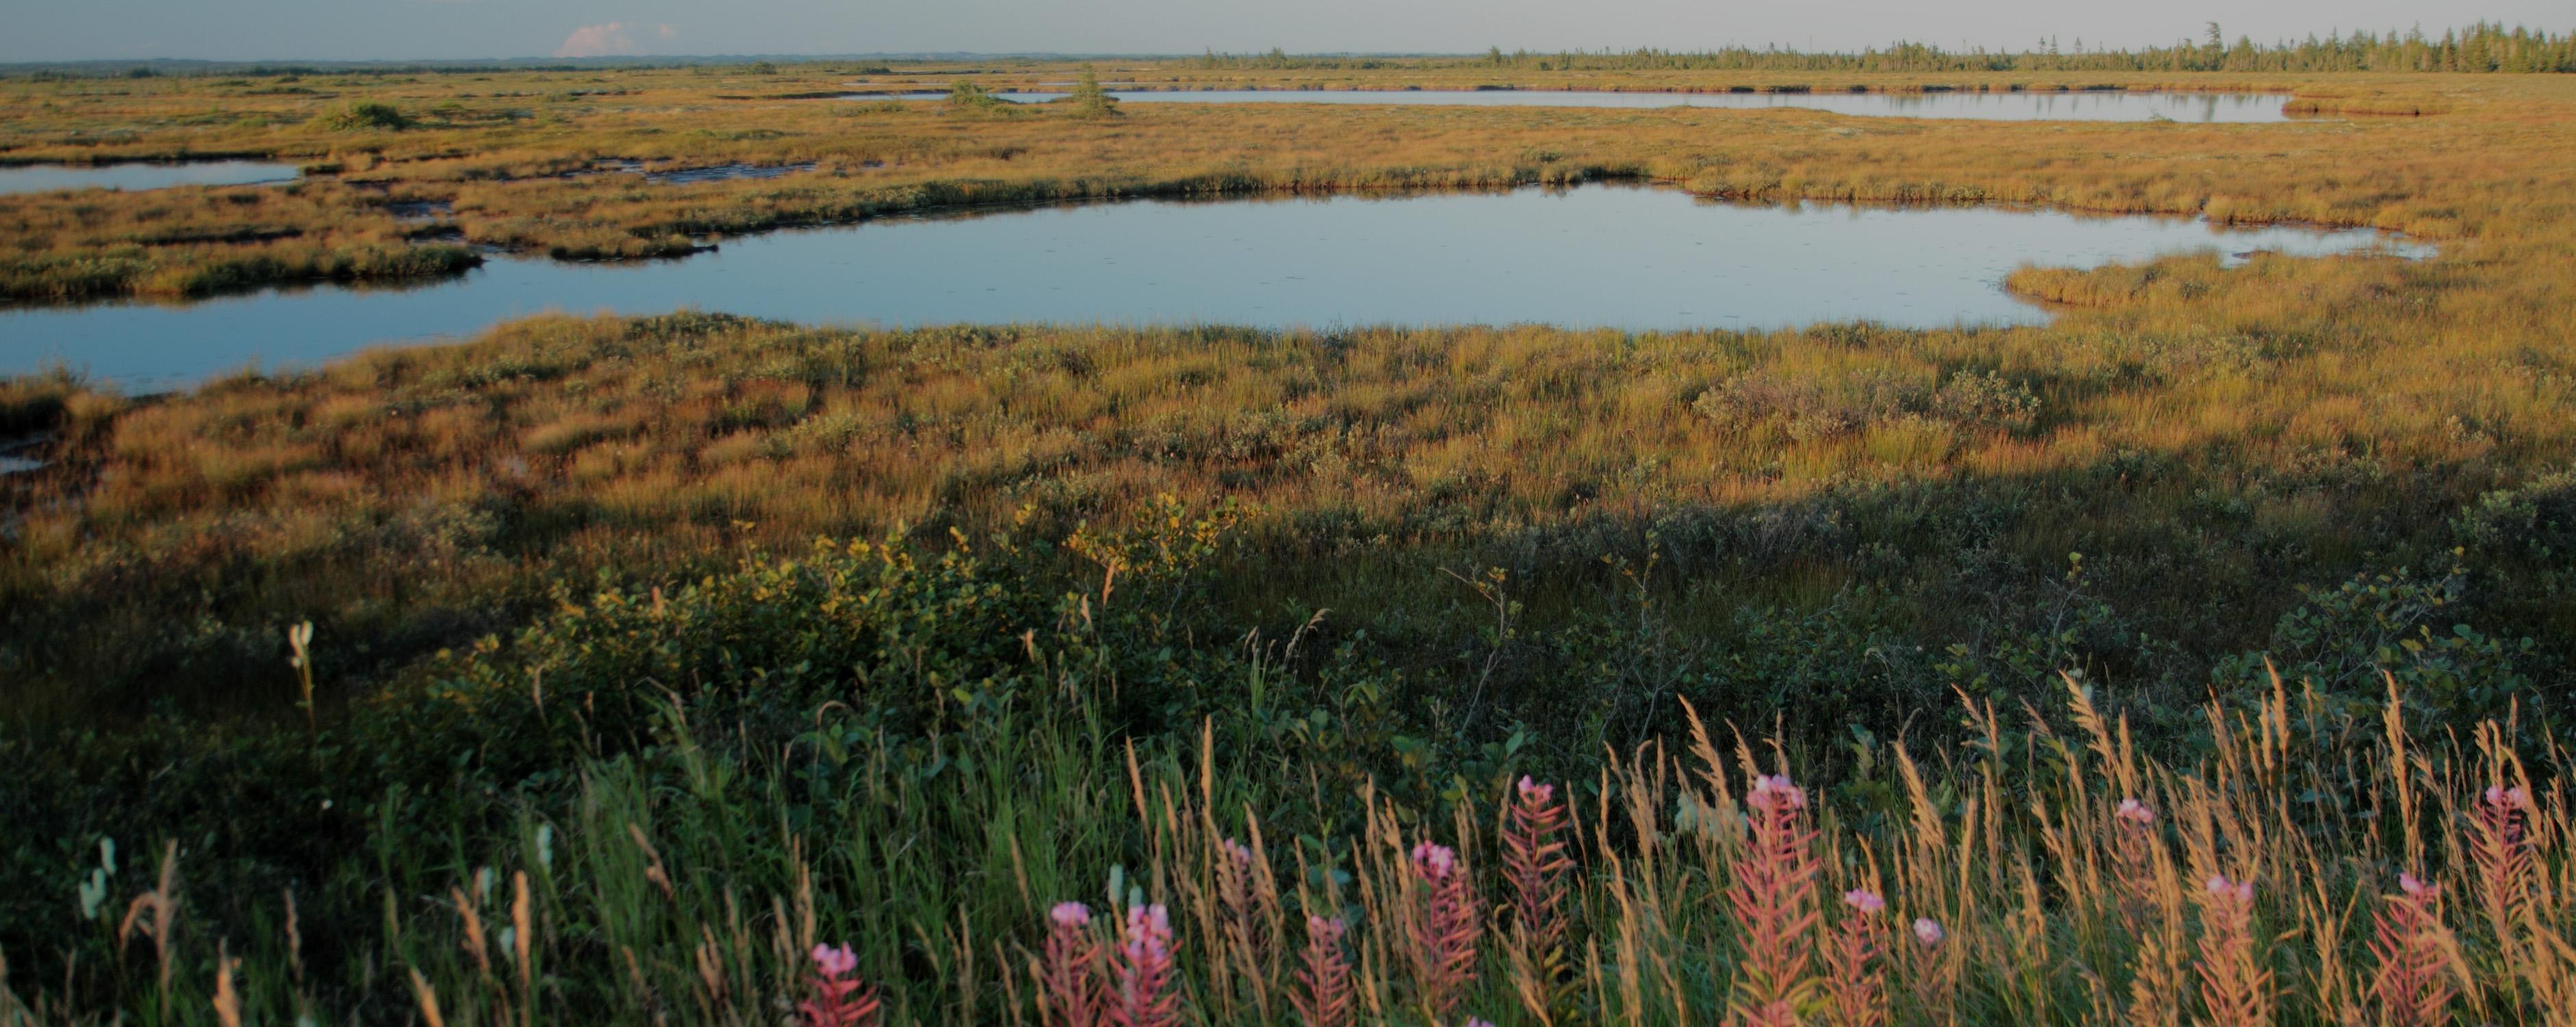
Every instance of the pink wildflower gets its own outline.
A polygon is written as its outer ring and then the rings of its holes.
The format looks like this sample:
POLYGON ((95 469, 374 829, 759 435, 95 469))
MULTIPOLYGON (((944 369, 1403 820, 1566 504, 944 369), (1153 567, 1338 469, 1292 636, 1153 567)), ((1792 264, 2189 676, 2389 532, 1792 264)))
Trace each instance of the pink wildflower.
POLYGON ((2271 976, 2255 950, 2253 919, 2253 882, 2233 881, 2221 873, 2206 880, 2199 953, 2194 968, 2205 1013, 2203 1021, 2219 1027, 2257 1027, 2270 1021, 2271 976))
POLYGON ((1470 876, 1463 872, 1454 850, 1425 840, 1412 849, 1411 864, 1422 887, 1413 890, 1413 909, 1409 928, 1410 952, 1419 998, 1434 1017, 1446 1017, 1474 977, 1477 939, 1483 916, 1470 876))
POLYGON ((1912 925, 1912 931, 1918 943, 1925 948, 1936 947, 1944 941, 1947 934, 1938 922, 1929 918, 1917 918, 1912 925))
POLYGON ((1784 775, 1762 775, 1756 777, 1748 795, 1748 803, 1758 808, 1767 808, 1776 803, 1788 809, 1803 809, 1806 804, 1805 792, 1784 775))
POLYGON ((817 969, 808 982, 814 996, 799 1005, 804 1027, 874 1027, 881 1006, 875 990, 848 976, 856 967, 856 956, 846 945, 839 947, 818 945, 809 953, 817 969))
POLYGON ((1129 906, 1118 954, 1118 985, 1110 1017, 1122 1027, 1172 1027, 1180 1022, 1178 990, 1172 988, 1174 972, 1172 934, 1166 908, 1160 905, 1129 906))
POLYGON ((2253 895, 2253 885, 2251 881, 2230 881, 2224 874, 2214 875, 2205 882, 2205 889, 2213 895, 2225 898, 2232 898, 2239 902, 2249 902, 2253 895))
POLYGON ((1048 912, 1051 925, 1045 944, 1041 986, 1053 1023, 1062 1027, 1096 1027, 1102 1017, 1102 987, 1096 974, 1100 946, 1091 928, 1092 912, 1080 902, 1061 902, 1048 912))
POLYGON ((1826 953, 1825 989, 1832 1015, 1828 1021, 1840 1027, 1882 1027, 1886 1022, 1886 998, 1883 933, 1885 928, 1878 915, 1886 906, 1883 897, 1870 889, 1853 889, 1843 894, 1843 902, 1857 914, 1841 917, 1834 928, 1832 942, 1826 953))
POLYGON ((1798 1021, 1797 1010, 1815 983, 1811 970, 1815 947, 1813 929, 1818 922, 1816 831, 1803 813, 1805 794, 1785 776, 1756 776, 1746 796, 1748 841, 1736 859, 1727 898, 1739 934, 1742 955, 1731 1003, 1734 1021, 1750 1027, 1793 1027, 1798 1021))
POLYGON ((1564 911, 1571 862, 1566 837, 1572 827, 1569 806, 1555 798, 1556 787, 1525 776, 1516 781, 1516 798, 1508 803, 1503 816, 1501 858, 1503 877, 1510 888, 1513 928, 1506 936, 1517 978, 1534 982, 1537 987, 1523 990, 1523 1003, 1537 1012, 1567 1006, 1575 983, 1567 939, 1568 924, 1564 911))
POLYGON ((856 965, 855 954, 845 945, 837 948, 819 944, 811 951, 811 956, 817 967, 818 972, 827 977, 840 977, 852 971, 856 965))
POLYGON ((1296 974, 1301 989, 1291 993, 1290 1000, 1305 1027, 1352 1027, 1357 1021, 1356 1001, 1351 988, 1352 970, 1341 945, 1348 928, 1342 919, 1309 915, 1307 922, 1308 944, 1303 957, 1304 967, 1296 974))
POLYGON ((2448 1022, 2447 1010, 2456 992, 2449 969, 2438 886, 2425 883, 2410 873, 2399 874, 2401 895, 2388 897, 2374 916, 2375 930, 2370 949, 2378 963, 2369 992, 2380 1008, 2379 1022, 2390 1027, 2427 1027, 2448 1022))
POLYGON ((1427 881, 1436 882, 1446 880, 1454 871, 1456 863, 1455 850, 1426 840, 1417 844, 1410 855, 1416 869, 1427 881))

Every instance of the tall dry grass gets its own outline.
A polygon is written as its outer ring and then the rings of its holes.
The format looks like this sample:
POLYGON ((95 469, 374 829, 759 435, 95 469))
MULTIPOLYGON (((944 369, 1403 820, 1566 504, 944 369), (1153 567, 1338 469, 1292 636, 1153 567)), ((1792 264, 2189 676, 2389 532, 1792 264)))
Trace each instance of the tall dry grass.
POLYGON ((1799 779, 1791 747, 1696 721, 1689 740, 1615 754, 1590 782, 1471 782, 1471 799, 1444 815, 1366 791, 1314 805, 1313 782, 1262 776, 1263 754, 1216 752, 1213 736, 1166 746, 1038 727, 941 779, 909 783, 863 752, 823 794, 793 782, 793 761, 682 750, 709 777, 681 790, 652 789, 623 761, 585 766, 580 802, 524 818, 449 858, 391 851, 382 910, 357 922, 301 925, 334 939, 336 979, 307 979, 293 893, 277 897, 283 920, 220 923, 188 916, 187 849, 173 841, 120 925, 109 902, 79 929, 110 930, 127 963, 107 991, 71 995, 45 979, 0 978, 0 1012, 24 1023, 93 1020, 112 1008, 176 1022, 374 1014, 455 1023, 772 1021, 792 1009, 807 1023, 1547 1023, 2556 1023, 2576 1011, 2564 781, 2532 775, 2492 725, 2468 738, 2411 734, 2393 688, 2384 711, 2352 711, 2285 685, 2249 709, 2210 705, 2205 749, 2176 763, 2145 758, 2084 688, 2072 685, 2057 709, 2011 718, 1973 699, 1957 707, 1981 741, 1929 759, 1887 742, 1840 780, 1799 779), (981 854, 908 842, 909 830, 988 832, 981 854), (835 838, 796 825, 807 815, 866 835, 835 838), (1022 805, 1021 794, 1087 794, 1071 805, 1022 805), (1357 819, 1313 818, 1347 798, 1357 819))

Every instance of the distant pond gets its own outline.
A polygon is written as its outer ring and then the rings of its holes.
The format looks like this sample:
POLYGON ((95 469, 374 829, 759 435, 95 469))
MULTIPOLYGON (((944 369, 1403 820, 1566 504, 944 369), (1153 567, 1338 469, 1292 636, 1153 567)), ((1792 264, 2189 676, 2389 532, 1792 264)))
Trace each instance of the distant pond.
MULTIPOLYGON (((2289 94, 2101 91, 1862 93, 1838 92, 1774 93, 1690 93, 1521 90, 1434 91, 1430 90, 1118 90, 1110 93, 1125 103, 1288 103, 1645 108, 1693 107, 1731 109, 1802 108, 1852 115, 1939 119, 2120 121, 2165 120, 2194 123, 2286 122, 2289 94)), ((851 93, 844 99, 945 99, 946 93, 851 93)), ((1012 102, 1039 103, 1065 96, 1054 92, 995 93, 1012 102)))
POLYGON ((983 210, 963 215, 908 217, 726 240, 718 251, 647 263, 571 263, 505 256, 461 277, 404 289, 291 288, 175 305, 128 304, 0 309, 0 374, 25 373, 57 361, 138 390, 179 387, 242 365, 311 365, 375 345, 470 335, 504 319, 551 311, 643 314, 693 308, 813 323, 1051 322, 1133 324, 1225 323, 1271 327, 1530 322, 1629 329, 1768 328, 1857 319, 1910 327, 2039 323, 2050 314, 2003 291, 2001 282, 2017 265, 2090 266, 2192 251, 2321 255, 2380 250, 2418 257, 2433 251, 2373 232, 2285 228, 2239 231, 2176 218, 2087 216, 1993 208, 1790 206, 1706 202, 1668 188, 1598 184, 1572 189, 1370 197, 1119 202, 983 210))
POLYGON ((292 181, 301 175, 297 165, 247 160, 216 160, 212 161, 121 163, 89 165, 45 164, 0 167, 0 195, 95 188, 138 191, 185 185, 246 185, 292 181))

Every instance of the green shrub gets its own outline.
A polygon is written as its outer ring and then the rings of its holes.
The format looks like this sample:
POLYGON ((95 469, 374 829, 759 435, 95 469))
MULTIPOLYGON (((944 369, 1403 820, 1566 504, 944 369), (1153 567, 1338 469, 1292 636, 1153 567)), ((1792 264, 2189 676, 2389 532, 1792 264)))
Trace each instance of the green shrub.
POLYGON ((2495 638, 2466 623, 2467 572, 2457 566, 2440 575, 2419 575, 2403 567, 2388 573, 2362 573, 2332 589, 2302 587, 2305 602, 2278 620, 2270 649, 2221 662, 2214 675, 2223 686, 2268 689, 2267 660, 2284 680, 2302 682, 2361 708, 2384 702, 2391 682, 2409 696, 2409 702, 2436 720, 2461 726, 2498 713, 2533 684, 2523 665, 2537 650, 2535 640, 2495 638))
POLYGON ((1110 95, 1102 86, 1095 71, 1088 63, 1082 66, 1080 79, 1065 100, 1077 116, 1088 117, 1108 117, 1117 115, 1118 99, 1110 95))
POLYGON ((993 111, 1008 103, 978 83, 960 81, 951 86, 947 101, 952 109, 978 111, 993 111))
POLYGON ((412 127, 414 122, 392 104, 375 101, 357 101, 349 104, 337 111, 324 115, 321 119, 322 126, 332 131, 347 132, 370 131, 400 131, 412 127))

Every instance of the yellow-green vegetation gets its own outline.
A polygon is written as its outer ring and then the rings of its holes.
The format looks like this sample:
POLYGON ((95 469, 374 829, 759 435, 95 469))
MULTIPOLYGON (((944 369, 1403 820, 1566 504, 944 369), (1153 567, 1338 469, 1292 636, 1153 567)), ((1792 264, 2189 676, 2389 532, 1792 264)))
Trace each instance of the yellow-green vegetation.
MULTIPOLYGON (((462 345, 386 350, 295 375, 237 375, 173 396, 123 397, 57 374, 0 383, 0 431, 38 437, 43 469, 0 478, 0 855, 0 1020, 198 1019, 231 1003, 266 1018, 556 1022, 773 1019, 806 996, 812 946, 847 941, 896 1022, 1037 1023, 1050 904, 1163 905, 1177 915, 1182 1003, 1208 1022, 1291 1023, 1304 915, 1350 917, 1354 1000, 1396 1022, 1702 1022, 1877 980, 1890 1022, 2544 1022, 2570 1009, 2562 689, 2576 663, 2576 354, 2575 81, 2515 75, 2119 72, 2112 85, 2281 88, 2353 116, 2264 126, 1931 122, 1778 111, 898 104, 788 99, 844 84, 1038 87, 1079 73, 1041 65, 781 69, 8 82, 7 160, 230 152, 333 166, 300 186, 0 198, 22 297, 153 291, 277 247, 398 246, 419 233, 584 257, 664 253, 722 233, 992 201, 1155 194, 1483 186, 1630 176, 1743 199, 2015 204, 2391 227, 2440 243, 2440 255, 2022 269, 2009 287, 2062 308, 2047 326, 1917 332, 1846 322, 1764 334, 1391 325, 1332 332, 984 324, 868 332, 707 314, 513 322, 462 345), (1463 949, 1471 981, 1422 969, 1405 845, 1453 846, 1482 896, 1521 887, 1488 840, 1522 773, 1574 799, 1566 948, 1514 959, 1517 910, 1463 949), (1776 970, 1798 909, 1741 891, 1801 858, 1746 817, 1756 767, 1805 781, 1825 910, 1847 888, 1880 893, 1894 943, 1875 971, 1776 970), (680 186, 583 172, 609 158, 670 167, 814 162, 810 173, 680 186), (76 290, 46 267, 141 248, 150 266, 76 290), (447 204, 430 224, 396 221, 394 204, 447 204)), ((1572 85, 1631 88, 2099 83, 2107 74, 1567 68, 1508 57, 1381 67, 1215 59, 1098 69, 1111 82, 1572 85)))
MULTIPOLYGON (((2401 229, 2446 238, 2479 233, 2465 218, 2537 217, 2523 176, 2563 148, 2576 86, 2556 76, 2128 73, 2105 82, 2061 71, 1996 79, 1961 73, 1585 72, 1580 84, 1521 69, 1485 70, 1512 86, 1638 89, 2056 88, 2267 89, 2299 92, 2302 105, 2355 118, 2282 125, 1928 123, 1793 111, 1137 105, 1104 119, 1079 102, 1038 107, 812 100, 852 85, 838 68, 801 66, 769 76, 689 70, 308 78, 1 81, 0 162, 257 156, 299 161, 325 172, 293 186, 0 196, 0 296, 186 295, 273 281, 439 275, 471 263, 472 254, 448 242, 406 249, 406 239, 437 238, 582 259, 686 253, 707 236, 975 203, 1096 197, 1478 186, 1641 176, 1725 196, 1915 202, 2029 202, 2092 210, 2209 213, 2224 220, 2308 220, 2401 229), (663 186, 635 176, 565 178, 613 158, 652 168, 815 163, 815 170, 778 179, 663 186), (438 221, 402 222, 396 204, 440 204, 438 221), (2359 112, 2398 109, 2441 114, 2382 120, 2359 112), (2443 201, 2422 199, 2439 180, 2443 201)), ((1225 73, 1222 84, 1391 88, 1457 85, 1449 68, 1334 72, 1328 84, 1291 71, 1225 73)), ((985 88, 1069 81, 1079 69, 1033 66, 971 81, 985 88)), ((1218 73, 1174 68, 1163 86, 1216 85, 1218 73)), ((965 78, 933 73, 888 82, 898 89, 965 78)))

